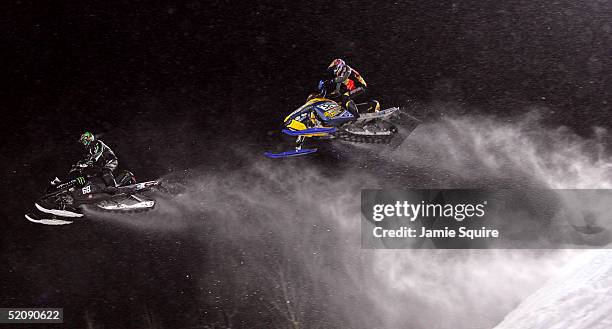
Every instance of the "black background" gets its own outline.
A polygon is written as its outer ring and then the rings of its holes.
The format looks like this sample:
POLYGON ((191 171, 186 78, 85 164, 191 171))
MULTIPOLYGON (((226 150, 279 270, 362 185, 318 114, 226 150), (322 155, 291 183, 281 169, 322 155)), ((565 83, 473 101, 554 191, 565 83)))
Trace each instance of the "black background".
MULTIPOLYGON (((284 115, 300 104, 317 83, 331 59, 341 57, 366 77, 371 95, 386 104, 403 105, 409 100, 456 102, 471 110, 506 117, 526 111, 533 104, 544 108, 548 123, 568 125, 580 134, 589 135, 593 125, 609 126, 611 97, 612 3, 604 1, 514 1, 341 1, 284 2, 280 1, 189 1, 181 3, 132 1, 69 1, 47 2, 13 1, 0 4, 2 37, 1 100, 3 142, 0 156, 3 179, 3 200, 13 200, 4 207, 2 306, 76 307, 80 322, 85 309, 99 309, 98 318, 106 318, 110 327, 131 327, 130 306, 146 304, 158 314, 162 323, 169 323, 185 306, 194 302, 193 282, 184 276, 196 267, 198 254, 206 252, 187 237, 141 236, 108 227, 80 228, 78 234, 31 226, 21 218, 48 177, 65 170, 78 156, 79 148, 75 141, 84 129, 100 133, 119 155, 123 165, 143 176, 158 177, 168 172, 201 166, 215 170, 232 170, 244 164, 225 155, 228 148, 245 147, 259 154, 275 140, 268 132, 276 130, 284 115), (138 253, 125 252, 125 241, 131 241, 130 248, 138 253)), ((175 327, 193 323, 186 315, 175 327)))

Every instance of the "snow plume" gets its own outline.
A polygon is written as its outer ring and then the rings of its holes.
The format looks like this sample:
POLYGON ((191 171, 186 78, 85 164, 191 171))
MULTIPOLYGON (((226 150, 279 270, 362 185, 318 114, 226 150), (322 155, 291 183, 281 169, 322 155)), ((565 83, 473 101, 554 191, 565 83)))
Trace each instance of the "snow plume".
POLYGON ((436 163, 439 168, 476 181, 484 177, 509 178, 518 176, 531 178, 532 183, 539 183, 544 187, 556 189, 604 189, 612 187, 612 158, 605 149, 609 136, 605 129, 594 128, 594 138, 590 139, 580 137, 564 127, 551 128, 544 125, 538 111, 534 110, 523 116, 503 119, 490 116, 469 115, 461 117, 449 117, 419 126, 397 151, 391 156, 422 165, 436 163))
POLYGON ((610 189, 612 185, 612 158, 607 147, 610 136, 604 128, 594 128, 592 138, 580 137, 565 127, 548 128, 537 110, 522 116, 502 119, 490 116, 469 115, 461 117, 449 117, 419 126, 407 140, 394 152, 389 155, 391 160, 409 162, 416 167, 424 167, 434 162, 436 175, 451 177, 446 182, 442 181, 442 187, 476 187, 513 189, 526 197, 527 202, 534 204, 533 209, 543 209, 554 204, 554 212, 540 218, 541 221, 550 221, 558 225, 559 234, 583 241, 578 243, 602 246, 611 242, 607 231, 612 231, 612 224, 609 220, 608 215, 612 194, 607 191, 564 191, 560 189, 610 189), (596 236, 576 236, 573 226, 582 227, 586 230, 596 231, 602 227, 608 230, 596 236))
MULTIPOLYGON (((561 265, 568 254, 533 251, 371 250, 360 249, 360 189, 377 187, 384 183, 373 175, 352 173, 339 176, 324 173, 318 168, 303 168, 300 162, 258 161, 249 168, 223 177, 205 175, 192 177, 191 182, 170 200, 164 201, 167 209, 160 208, 148 215, 150 229, 167 229, 167 225, 156 227, 157 223, 179 221, 183 226, 171 226, 199 235, 204 252, 208 254, 201 280, 203 290, 202 303, 218 312, 208 312, 207 321, 226 325, 268 323, 301 323, 303 327, 392 328, 426 327, 431 328, 474 328, 475 323, 481 324, 481 328, 490 328, 561 265)), ((144 217, 137 227, 143 229, 144 217)))
POLYGON ((533 115, 509 123, 492 117, 473 117, 449 118, 421 125, 393 153, 377 155, 378 166, 363 165, 370 161, 371 152, 360 152, 352 157, 352 169, 341 170, 304 158, 273 161, 253 153, 251 164, 242 169, 221 174, 193 171, 182 179, 167 177, 167 186, 182 185, 171 197, 162 198, 156 210, 130 218, 112 219, 138 229, 180 232, 197 236, 206 259, 201 275, 201 308, 207 310, 202 317, 207 323, 236 327, 255 327, 263 322, 270 327, 314 328, 319 327, 356 328, 490 328, 502 320, 504 315, 555 273, 558 268, 580 252, 572 251, 499 250, 365 250, 360 248, 360 190, 364 188, 403 187, 480 187, 490 188, 530 186, 560 188, 608 188, 612 175, 610 158, 605 154, 601 141, 607 137, 603 131, 598 131, 594 139, 581 138, 563 129, 545 129, 533 115), (389 168, 399 173, 390 177, 380 174, 389 168), (425 172, 431 179, 422 179, 425 172))

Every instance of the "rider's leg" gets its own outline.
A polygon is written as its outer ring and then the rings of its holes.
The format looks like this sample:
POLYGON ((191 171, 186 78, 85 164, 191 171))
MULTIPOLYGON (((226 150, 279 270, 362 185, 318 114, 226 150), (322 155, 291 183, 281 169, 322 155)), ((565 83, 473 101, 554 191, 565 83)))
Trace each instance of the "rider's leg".
POLYGON ((359 110, 360 113, 374 113, 380 111, 380 105, 378 101, 375 100, 371 100, 366 102, 357 104, 356 105, 359 110))
POLYGON ((367 103, 369 103, 368 111, 371 112, 376 112, 380 111, 380 103, 377 101, 375 100, 371 100, 367 103))
POLYGON ((103 173, 102 177, 106 186, 105 185, 104 192, 105 192, 113 194, 117 192, 118 190, 116 182, 113 173, 110 171, 104 170, 103 173))
POLYGON ((108 170, 105 168, 103 171, 102 177, 107 187, 108 186, 116 187, 116 185, 117 185, 113 174, 112 171, 108 170))
POLYGON ((345 107, 355 118, 355 119, 359 118, 359 111, 354 101, 350 99, 345 102, 345 107))
POLYGON ((112 193, 116 192, 117 189, 117 185, 113 172, 117 167, 118 163, 117 160, 111 160, 105 164, 105 166, 102 170, 102 177, 107 188, 107 192, 111 192, 112 193))

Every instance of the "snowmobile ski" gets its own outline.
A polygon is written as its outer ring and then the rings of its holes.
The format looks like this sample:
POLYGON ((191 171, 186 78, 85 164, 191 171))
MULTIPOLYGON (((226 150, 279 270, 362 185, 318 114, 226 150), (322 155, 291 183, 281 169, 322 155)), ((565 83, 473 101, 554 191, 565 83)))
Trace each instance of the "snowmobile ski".
POLYGON ((335 127, 331 127, 327 128, 313 128, 302 130, 297 130, 283 129, 282 132, 290 136, 301 136, 305 135, 324 134, 328 134, 333 133, 337 130, 336 129, 335 127))
POLYGON ((54 218, 41 218, 33 213, 29 213, 25 215, 25 217, 28 221, 39 224, 48 225, 63 225, 72 224, 73 222, 74 221, 65 220, 54 218))
POLYGON ((265 156, 269 157, 270 158, 282 158, 294 156, 298 156, 313 153, 317 151, 316 147, 315 149, 305 149, 289 151, 284 152, 280 153, 265 152, 265 156))
POLYGON ((38 204, 40 203, 35 203, 35 207, 40 211, 44 213, 45 213, 62 217, 73 218, 83 217, 83 214, 78 213, 66 210, 54 209, 48 209, 38 204))

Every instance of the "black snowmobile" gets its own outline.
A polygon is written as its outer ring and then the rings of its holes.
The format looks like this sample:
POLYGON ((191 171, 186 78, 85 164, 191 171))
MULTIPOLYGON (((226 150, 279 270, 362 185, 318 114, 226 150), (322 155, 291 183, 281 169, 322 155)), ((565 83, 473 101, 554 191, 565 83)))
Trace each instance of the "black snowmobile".
POLYGON ((138 183, 131 172, 125 170, 116 176, 117 188, 112 190, 107 187, 103 180, 96 172, 91 163, 81 161, 72 167, 69 174, 70 179, 63 183, 56 177, 49 185, 44 195, 37 199, 35 206, 40 214, 30 213, 25 215, 26 219, 32 222, 49 225, 62 225, 72 223, 75 218, 80 218, 84 216, 82 210, 83 206, 88 205, 103 211, 122 212, 133 212, 150 210, 154 208, 156 201, 142 194, 160 185, 160 181, 149 181, 138 183))

